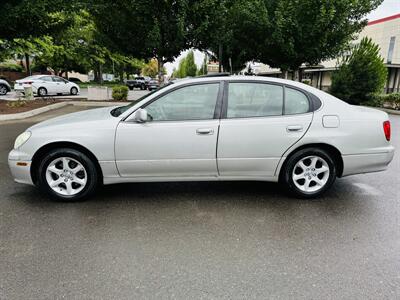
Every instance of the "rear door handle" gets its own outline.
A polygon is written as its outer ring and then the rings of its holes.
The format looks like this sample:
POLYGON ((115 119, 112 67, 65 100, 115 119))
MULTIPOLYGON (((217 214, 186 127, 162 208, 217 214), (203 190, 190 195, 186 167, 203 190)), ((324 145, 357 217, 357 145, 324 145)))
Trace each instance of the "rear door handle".
POLYGON ((199 128, 201 129, 197 129, 196 132, 199 135, 212 135, 214 132, 214 130, 210 128, 199 128))
POLYGON ((291 125, 287 126, 287 131, 290 132, 299 132, 303 130, 303 126, 301 125, 291 125))

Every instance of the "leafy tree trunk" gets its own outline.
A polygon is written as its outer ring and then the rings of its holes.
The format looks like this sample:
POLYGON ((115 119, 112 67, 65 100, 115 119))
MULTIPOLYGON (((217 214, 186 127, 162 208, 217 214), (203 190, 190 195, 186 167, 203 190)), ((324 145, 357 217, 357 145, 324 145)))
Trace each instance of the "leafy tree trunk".
POLYGON ((26 52, 25 55, 25 59, 26 69, 26 73, 29 77, 31 75, 30 60, 29 56, 26 52))
POLYGON ((294 68, 293 75, 293 80, 295 81, 299 81, 299 74, 300 72, 298 68, 296 68, 295 70, 294 68))
POLYGON ((284 79, 288 79, 288 70, 282 70, 284 75, 284 79))
POLYGON ((164 82, 163 74, 162 69, 163 71, 163 60, 160 58, 157 59, 158 65, 158 77, 160 84, 164 82))
POLYGON ((222 71, 222 67, 223 51, 223 46, 221 42, 219 45, 219 53, 218 57, 219 63, 219 73, 223 72, 222 71))
POLYGON ((103 71, 102 64, 100 64, 99 68, 99 72, 100 84, 103 84, 103 71))
POLYGON ((100 82, 100 80, 99 71, 97 67, 94 71, 94 81, 98 83, 100 82))
POLYGON ((102 64, 98 64, 97 68, 94 72, 95 82, 100 83, 98 84, 103 84, 102 64))
POLYGON ((303 79, 304 69, 299 68, 298 75, 299 73, 298 77, 298 81, 301 82, 302 82, 303 79))

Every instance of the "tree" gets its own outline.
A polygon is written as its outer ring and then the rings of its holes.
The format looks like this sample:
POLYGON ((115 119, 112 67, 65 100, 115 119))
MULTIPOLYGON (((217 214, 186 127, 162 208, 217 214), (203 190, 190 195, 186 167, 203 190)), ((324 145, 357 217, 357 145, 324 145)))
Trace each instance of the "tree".
POLYGON ((186 57, 185 70, 185 72, 186 76, 193 77, 195 77, 197 72, 197 66, 195 63, 194 57, 194 53, 191 49, 191 51, 189 51, 186 57))
POLYGON ((369 100, 370 96, 375 93, 381 93, 386 82, 387 78, 387 70, 379 53, 380 50, 378 45, 374 44, 370 38, 363 38, 360 43, 355 46, 350 54, 344 57, 338 70, 333 75, 332 80, 331 93, 341 99, 352 104, 360 104, 369 100))
MULTIPOLYGON (((303 64, 315 65, 321 61, 337 57, 348 45, 362 29, 366 24, 365 16, 380 4, 383 0, 355 0, 351 1, 345 0, 324 1, 308 0, 277 0, 273 1, 265 1, 273 30, 270 36, 263 36, 263 42, 259 44, 259 60, 271 66, 280 68, 284 71, 290 69, 296 71, 303 64)), ((301 73, 299 79, 301 80, 301 73)))
POLYGON ((208 63, 207 60, 207 55, 205 55, 203 62, 200 68, 198 69, 197 74, 199 76, 203 75, 207 75, 208 71, 207 68, 208 63))
POLYGON ((179 64, 178 69, 173 72, 172 77, 177 78, 185 78, 187 76, 186 71, 186 57, 183 57, 179 62, 179 64))
POLYGON ((25 39, 20 38, 16 38, 10 41, 4 40, 0 40, 0 49, 2 60, 8 58, 15 56, 21 59, 21 65, 23 65, 22 61, 25 61, 25 68, 27 75, 31 75, 31 70, 30 65, 31 61, 31 57, 36 57, 45 53, 53 53, 58 50, 53 44, 51 37, 45 36, 41 38, 33 38, 33 37, 25 39))
MULTIPOLYGON (((153 58, 146 64, 144 66, 141 71, 141 72, 144 76, 148 76, 153 78, 160 74, 159 69, 158 70, 159 65, 157 59, 153 58)), ((162 75, 166 74, 166 71, 164 67, 161 71, 162 75)))
POLYGON ((270 35, 270 24, 264 0, 189 0, 190 4, 189 16, 190 28, 189 34, 192 46, 201 50, 210 50, 219 61, 225 71, 229 70, 236 72, 242 69, 246 62, 253 59, 258 56, 257 50, 262 38, 270 35))
POLYGON ((155 0, 107 1, 109 0, 91 0, 91 4, 89 8, 101 33, 111 41, 110 45, 114 50, 126 55, 136 57, 150 58, 155 57, 159 65, 158 67, 160 78, 162 74, 163 64, 173 60, 183 49, 187 48, 187 41, 186 36, 188 28, 186 21, 187 7, 188 0, 165 0, 161 1, 155 0))
POLYGON ((302 64, 317 64, 323 60, 334 58, 354 39, 356 34, 366 25, 365 16, 380 4, 383 0, 333 0, 329 1, 309 0, 190 0, 190 34, 193 41, 193 46, 203 49, 209 49, 215 54, 226 70, 236 71, 242 68, 247 61, 253 60, 262 62, 274 67, 280 68, 284 71, 289 70, 297 71, 302 64))
MULTIPOLYGON (((69 14, 79 9, 78 7, 83 6, 82 1, 76 0, 0 0, 0 39, 11 40, 15 38, 26 38, 37 37, 49 34, 53 32, 60 32, 64 28, 66 24, 58 20, 53 18, 53 13, 62 12, 69 14)), ((68 19, 63 20, 68 22, 68 19)))

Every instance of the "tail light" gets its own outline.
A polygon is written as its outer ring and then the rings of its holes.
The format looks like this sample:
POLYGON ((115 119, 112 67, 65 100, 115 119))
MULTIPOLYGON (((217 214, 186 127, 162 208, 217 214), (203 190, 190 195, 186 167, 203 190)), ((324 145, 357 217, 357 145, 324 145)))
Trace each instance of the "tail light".
POLYGON ((390 141, 391 137, 391 126, 390 121, 386 121, 384 122, 383 123, 383 128, 385 136, 387 141, 390 141))

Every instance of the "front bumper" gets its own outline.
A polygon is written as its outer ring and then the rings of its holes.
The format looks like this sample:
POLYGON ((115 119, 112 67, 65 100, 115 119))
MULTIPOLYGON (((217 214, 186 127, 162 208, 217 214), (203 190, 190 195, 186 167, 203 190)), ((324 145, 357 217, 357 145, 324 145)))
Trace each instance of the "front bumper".
POLYGON ((394 156, 394 147, 390 146, 387 152, 366 154, 348 155, 342 155, 344 168, 342 177, 343 176, 366 173, 383 171, 387 169, 394 156))
POLYGON ((8 158, 8 162, 11 173, 13 177, 16 182, 25 184, 34 185, 31 176, 31 161, 27 159, 26 154, 18 150, 13 149, 9 154, 8 158))

